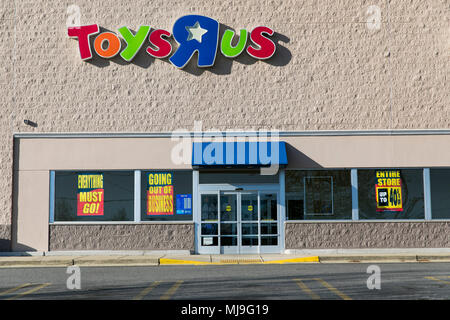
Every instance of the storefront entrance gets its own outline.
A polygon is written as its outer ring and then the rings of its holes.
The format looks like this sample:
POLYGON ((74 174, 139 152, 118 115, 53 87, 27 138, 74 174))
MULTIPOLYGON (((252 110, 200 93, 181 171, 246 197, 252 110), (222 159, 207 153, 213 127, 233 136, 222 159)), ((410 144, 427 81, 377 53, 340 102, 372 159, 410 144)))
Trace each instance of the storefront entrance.
POLYGON ((280 223, 279 194, 278 185, 253 186, 205 185, 200 188, 199 197, 199 218, 197 232, 198 253, 221 254, 243 254, 258 253, 281 252, 280 240, 281 232, 280 223))

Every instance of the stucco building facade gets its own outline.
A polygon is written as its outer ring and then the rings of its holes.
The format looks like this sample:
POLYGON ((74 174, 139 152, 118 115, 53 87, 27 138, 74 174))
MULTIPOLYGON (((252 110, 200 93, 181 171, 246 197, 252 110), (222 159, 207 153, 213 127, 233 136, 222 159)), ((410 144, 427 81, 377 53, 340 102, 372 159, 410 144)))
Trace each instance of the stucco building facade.
MULTIPOLYGON (((450 110, 449 61, 450 46, 450 4, 446 0, 380 1, 195 1, 76 1, 2 1, 0 6, 1 50, 0 75, 1 97, 0 251, 97 250, 188 250, 195 253, 250 252, 282 252, 295 249, 322 248, 431 248, 450 247, 450 204, 445 196, 450 190, 450 110), (275 136, 286 152, 286 163, 275 163, 280 169, 272 176, 260 175, 261 161, 192 164, 196 134, 207 142, 225 136, 247 143, 267 131, 269 137, 275 136), (168 174, 168 194, 157 193, 171 198, 171 209, 151 211, 152 183, 154 174, 168 174), (241 28, 249 34, 243 51, 235 58, 224 55, 222 40, 227 29, 235 31, 234 46, 241 28), (84 60, 80 57, 80 38, 69 38, 69 28, 98 25, 98 32, 88 36, 92 58, 84 60), (110 31, 122 43, 117 55, 102 59, 95 38, 110 31), (172 60, 192 41, 200 47, 215 34, 216 47, 200 48, 182 68, 172 60), (161 49, 149 40, 154 30, 166 30, 170 35, 157 38, 172 47, 169 55, 161 58, 150 55, 145 48, 161 49), (94 202, 103 208, 96 213, 80 210, 81 196, 98 189, 105 198, 94 202), (119 54, 133 45, 119 29, 126 26, 135 40, 141 30, 145 37, 129 62, 119 54), (255 58, 247 48, 260 52, 271 42, 276 48, 270 57, 255 58), (209 49, 214 50, 213 65, 199 68, 201 54, 209 49), (103 183, 83 189, 76 179, 101 179, 103 183), (384 186, 376 180, 385 176, 399 181, 384 186), (187 15, 200 24, 200 29, 191 23, 178 26, 187 15), (218 23, 217 30, 202 23, 204 16, 218 23), (382 192, 399 197, 382 203, 382 192), (204 32, 196 41, 196 29, 204 32), (183 146, 183 155, 174 152, 183 146), (140 26, 149 26, 148 34, 140 26)), ((112 35, 107 48, 112 49, 112 35)))

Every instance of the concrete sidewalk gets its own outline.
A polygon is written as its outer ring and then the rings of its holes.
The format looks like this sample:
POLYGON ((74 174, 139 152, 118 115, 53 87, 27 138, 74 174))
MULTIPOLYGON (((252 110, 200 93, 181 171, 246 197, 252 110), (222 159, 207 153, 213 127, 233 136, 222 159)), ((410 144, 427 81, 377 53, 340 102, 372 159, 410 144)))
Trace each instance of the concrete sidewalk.
POLYGON ((220 265, 253 264, 280 264, 303 263, 366 263, 425 262, 450 262, 450 249, 333 249, 328 250, 292 250, 282 254, 225 255, 196 255, 183 251, 75 251, 43 252, 24 252, 20 253, 8 252, 0 253, 0 267, 61 267, 74 265, 83 266, 152 266, 175 265, 220 265))

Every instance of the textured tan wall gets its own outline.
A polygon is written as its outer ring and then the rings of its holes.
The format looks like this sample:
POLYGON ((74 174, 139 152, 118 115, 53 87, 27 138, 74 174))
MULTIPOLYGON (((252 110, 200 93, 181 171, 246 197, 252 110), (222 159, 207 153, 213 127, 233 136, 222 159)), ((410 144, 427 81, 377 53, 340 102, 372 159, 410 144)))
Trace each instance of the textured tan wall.
POLYGON ((378 222, 334 222, 328 223, 324 222, 316 223, 311 222, 293 223, 286 223, 285 228, 285 249, 307 249, 348 248, 439 248, 450 247, 450 239, 448 235, 450 231, 450 222, 427 221, 415 222, 391 222, 380 221, 378 222))
POLYGON ((286 130, 402 128, 449 128, 448 64, 449 60, 449 2, 442 0, 387 1, 321 0, 262 1, 256 0, 226 1, 128 1, 102 0, 50 1, 16 1, 15 17, 11 2, 3 1, 3 23, 7 29, 6 38, 1 45, 8 56, 2 62, 4 83, 14 83, 13 124, 6 127, 15 131, 160 131, 183 127, 192 128, 194 120, 202 120, 205 128, 246 128, 273 127, 286 130), (115 32, 123 25, 136 29, 141 23, 170 30, 176 19, 184 14, 197 13, 213 17, 224 25, 237 29, 243 27, 250 29, 259 24, 269 25, 280 35, 278 51, 270 62, 258 62, 243 55, 242 59, 227 60, 219 55, 214 68, 201 71, 192 66, 182 71, 161 60, 153 60, 144 55, 134 63, 124 65, 109 61, 100 67, 80 60, 77 41, 67 37, 66 10, 71 3, 81 7, 81 24, 96 23, 115 32), (368 5, 379 5, 382 15, 381 29, 376 31, 366 28, 368 5), (39 123, 35 129, 22 125, 25 117, 39 123))
POLYGON ((0 64, 0 129, 1 133, 0 156, 0 214, 1 238, 10 233, 12 185, 12 132, 51 132, 120 131, 133 132, 168 131, 179 128, 192 129, 194 120, 202 120, 204 129, 241 128, 245 129, 272 128, 283 130, 450 128, 448 67, 450 46, 449 2, 445 0, 388 1, 384 0, 313 0, 263 1, 255 0, 225 1, 182 1, 166 0, 152 1, 80 0, 60 1, 17 0, 0 2, 1 59, 0 64), (80 60, 76 41, 67 37, 67 7, 73 3, 81 8, 81 24, 97 23, 105 28, 116 32, 118 27, 125 25, 135 29, 142 23, 170 30, 175 20, 182 15, 196 13, 213 17, 224 25, 237 29, 243 27, 250 29, 259 24, 270 26, 277 32, 278 51, 270 61, 257 62, 245 56, 230 61, 219 55, 213 68, 202 70, 189 66, 184 70, 178 70, 164 60, 156 60, 140 55, 134 63, 100 62, 87 63, 80 60), (381 28, 375 31, 367 29, 368 5, 378 5, 381 9, 382 19, 381 28), (23 119, 30 119, 39 125, 35 128, 24 125, 23 119))

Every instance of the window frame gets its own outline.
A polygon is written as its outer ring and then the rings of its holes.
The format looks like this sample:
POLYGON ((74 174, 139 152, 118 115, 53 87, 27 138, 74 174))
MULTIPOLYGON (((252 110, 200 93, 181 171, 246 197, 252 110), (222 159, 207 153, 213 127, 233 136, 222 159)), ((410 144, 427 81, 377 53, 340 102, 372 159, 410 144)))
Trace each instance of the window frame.
MULTIPOLYGON (((194 191, 195 189, 193 185, 194 181, 194 170, 180 169, 143 169, 139 171, 139 182, 135 181, 136 184, 139 183, 139 185, 135 190, 135 201, 139 201, 139 206, 136 206, 135 209, 135 217, 139 215, 139 223, 173 223, 178 222, 183 223, 194 222, 194 202, 193 204, 194 196, 194 191), (146 203, 147 198, 142 198, 142 185, 143 187, 142 179, 146 179, 145 178, 144 172, 169 172, 173 173, 178 172, 191 172, 192 177, 191 192, 191 207, 192 209, 191 220, 180 219, 178 220, 167 220, 149 219, 147 220, 143 219, 144 212, 142 209, 142 203, 146 203)), ((178 216, 175 212, 176 196, 173 200, 174 206, 174 212, 173 216, 178 216)), ((164 215, 161 217, 169 217, 164 215)), ((154 217, 158 217, 157 215, 154 217)))
MULTIPOLYGON (((196 211, 194 207, 195 200, 199 183, 198 175, 198 171, 194 169, 175 169, 170 171, 191 171, 193 179, 193 187, 192 192, 193 210, 192 219, 188 220, 176 220, 172 221, 168 220, 160 221, 156 220, 150 221, 141 219, 141 180, 143 171, 160 170, 168 170, 166 169, 128 169, 112 170, 106 169, 84 170, 49 170, 49 225, 68 224, 86 225, 105 224, 179 224, 194 223, 196 211), (134 172, 134 219, 131 221, 114 221, 110 220, 104 221, 55 221, 55 182, 56 172, 82 172, 84 171, 88 172, 93 171, 129 171, 134 172)), ((310 223, 319 222, 323 223, 346 222, 404 222, 422 222, 426 221, 437 222, 448 222, 450 218, 433 218, 431 200, 431 175, 429 167, 410 167, 406 168, 402 167, 391 168, 383 167, 372 167, 368 168, 330 168, 316 169, 306 168, 286 169, 286 171, 295 171, 348 170, 350 171, 352 204, 351 209, 351 219, 296 219, 288 220, 285 202, 283 206, 284 218, 285 223, 310 223), (422 170, 423 173, 424 219, 361 219, 359 215, 360 206, 359 205, 358 170, 378 170, 380 169, 397 169, 401 170, 410 169, 422 170)), ((286 192, 285 178, 282 187, 280 186, 280 197, 285 197, 290 192, 286 192)), ((450 169, 450 167, 435 167, 434 169, 450 169)), ((334 197, 332 197, 333 209, 334 214, 334 197)), ((331 215, 323 215, 328 217, 331 215)), ((312 214, 317 216, 319 214, 312 214)), ((331 187, 333 191, 333 185, 331 187)))
MULTIPOLYGON (((352 201, 352 205, 350 218, 342 219, 343 218, 335 219, 288 219, 286 206, 289 199, 286 198, 286 202, 284 205, 284 209, 285 215, 284 219, 285 223, 325 223, 346 222, 350 222, 355 221, 354 216, 354 210, 353 205, 354 201, 353 196, 353 191, 354 191, 353 187, 352 170, 355 169, 347 168, 323 168, 319 169, 305 168, 294 168, 292 169, 284 169, 284 175, 288 171, 349 171, 350 177, 351 195, 352 201)), ((285 176, 283 186, 284 195, 285 197, 288 193, 292 194, 292 191, 286 191, 286 180, 285 176)), ((332 197, 333 205, 333 215, 334 213, 334 196, 332 197)), ((316 217, 319 214, 308 214, 316 217)), ((329 217, 331 215, 322 215, 325 217, 329 217)), ((334 189, 332 185, 332 192, 334 189)), ((303 205, 305 209, 305 202, 303 205)), ((306 217, 305 213, 303 217, 306 217)), ((305 191, 303 189, 303 194, 305 191)))
POLYGON ((430 201, 426 199, 427 195, 425 188, 425 176, 424 167, 370 167, 366 168, 355 168, 356 174, 356 193, 358 204, 358 218, 357 222, 404 222, 420 222, 427 221, 426 216, 427 218, 426 211, 426 201, 430 201), (424 218, 418 219, 367 219, 361 218, 360 214, 359 197, 358 174, 358 170, 376 170, 374 171, 381 170, 422 170, 422 186, 423 190, 424 208, 424 218))
MULTIPOLYGON (((141 219, 141 187, 142 171, 155 171, 159 170, 163 171, 168 169, 123 169, 117 170, 103 169, 87 170, 83 169, 78 170, 75 169, 71 170, 53 170, 49 171, 49 225, 65 225, 69 224, 78 225, 108 225, 115 224, 113 225, 126 224, 179 224, 194 223, 194 209, 191 220, 172 220, 174 221, 166 220, 162 221, 154 220, 153 221, 141 219), (134 204, 134 209, 133 220, 123 221, 112 220, 94 221, 55 221, 55 178, 57 172, 85 172, 90 172, 94 171, 103 172, 112 172, 116 171, 119 172, 126 171, 133 172, 134 178, 134 194, 133 198, 134 204)), ((183 169, 174 169, 173 171, 187 171, 192 173, 194 182, 194 174, 195 170, 183 169)), ((194 194, 194 187, 192 191, 194 194)))
MULTIPOLYGON (((333 170, 350 170, 352 193, 352 219, 288 219, 286 211, 285 223, 322 223, 345 222, 381 222, 379 223, 388 222, 423 222, 427 221, 438 222, 448 222, 450 219, 436 218, 438 219, 433 218, 431 200, 431 188, 430 167, 397 167, 393 168, 385 167, 378 167, 358 168, 352 167, 354 168, 328 168, 318 169, 304 168, 286 169, 286 171, 298 171, 333 170), (360 209, 359 202, 358 173, 358 170, 378 170, 383 169, 389 170, 392 169, 404 170, 409 169, 423 170, 423 176, 422 183, 423 181, 424 211, 424 218, 420 219, 361 219, 359 213, 360 209)), ((440 167, 432 169, 450 169, 450 167, 440 167)), ((285 192, 286 196, 290 192, 285 192)))
POLYGON ((450 222, 450 217, 448 218, 433 218, 432 205, 432 187, 431 170, 438 170, 442 169, 446 170, 450 170, 450 167, 435 167, 431 168, 426 168, 427 170, 427 177, 424 171, 424 180, 427 184, 425 187, 425 193, 426 191, 429 195, 428 204, 426 201, 425 204, 426 208, 429 212, 426 211, 426 218, 428 217, 427 221, 428 220, 435 222, 450 222))

